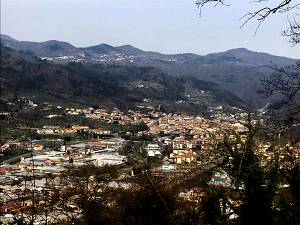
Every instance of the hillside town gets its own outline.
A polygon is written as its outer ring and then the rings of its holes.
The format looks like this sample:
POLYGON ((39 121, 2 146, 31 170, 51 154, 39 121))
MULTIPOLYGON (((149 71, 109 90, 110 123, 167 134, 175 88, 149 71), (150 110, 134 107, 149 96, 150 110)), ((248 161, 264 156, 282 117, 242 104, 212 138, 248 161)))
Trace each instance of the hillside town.
MULTIPOLYGON (((214 151, 227 135, 231 139, 238 133, 242 139, 247 132, 246 122, 248 115, 244 110, 235 108, 226 113, 222 106, 210 108, 211 117, 194 116, 177 113, 169 113, 156 110, 141 111, 129 110, 125 112, 115 108, 110 109, 100 108, 65 107, 48 103, 37 104, 27 99, 23 99, 11 104, 23 104, 23 111, 30 112, 39 111, 44 122, 35 127, 12 127, 10 132, 2 130, 2 136, 0 149, 1 163, 0 169, 1 177, 1 220, 8 221, 12 214, 20 210, 20 197, 17 193, 24 191, 29 188, 34 188, 38 191, 42 191, 47 185, 46 178, 50 175, 54 178, 67 171, 87 165, 116 167, 121 174, 114 182, 130 185, 135 182, 135 178, 143 171, 143 167, 147 167, 156 181, 170 183, 175 179, 186 179, 195 171, 213 170, 212 163, 222 161, 222 154, 214 151), (13 129, 23 129, 23 134, 17 137, 8 136, 13 129), (68 126, 54 124, 61 118, 68 122, 68 126), (34 179, 34 185, 29 183, 34 179)), ((263 159, 261 163, 266 164, 275 156, 274 151, 270 151, 272 146, 271 140, 258 140, 257 154, 263 159)), ((229 176, 223 171, 215 170, 209 181, 209 185, 229 187, 231 182, 229 176)), ((16 112, 11 111, 1 111, 2 121, 14 119, 16 112)), ((262 111, 258 116, 253 118, 251 123, 256 124, 265 122, 262 111)), ((300 155, 300 146, 290 148, 298 158, 300 155)), ((289 148, 288 144, 281 148, 289 148)))

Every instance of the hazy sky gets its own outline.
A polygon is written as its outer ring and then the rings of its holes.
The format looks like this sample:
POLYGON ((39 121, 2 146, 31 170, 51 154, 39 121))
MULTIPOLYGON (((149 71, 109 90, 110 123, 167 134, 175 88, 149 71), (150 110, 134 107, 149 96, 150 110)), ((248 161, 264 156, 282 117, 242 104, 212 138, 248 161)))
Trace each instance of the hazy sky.
POLYGON ((19 40, 37 41, 56 40, 66 41, 78 47, 82 47, 104 43, 116 45, 130 44, 145 50, 159 51, 165 53, 175 53, 192 52, 200 54, 223 51, 233 48, 244 47, 254 50, 268 52, 274 54, 300 58, 300 46, 291 47, 285 38, 280 36, 281 31, 287 26, 287 16, 283 15, 274 17, 263 24, 263 25, 255 36, 256 22, 249 23, 245 28, 240 29, 241 22, 240 17, 249 10, 248 0, 238 1, 230 7, 206 8, 200 16, 194 0, 1 0, 1 33, 7 34, 19 40))

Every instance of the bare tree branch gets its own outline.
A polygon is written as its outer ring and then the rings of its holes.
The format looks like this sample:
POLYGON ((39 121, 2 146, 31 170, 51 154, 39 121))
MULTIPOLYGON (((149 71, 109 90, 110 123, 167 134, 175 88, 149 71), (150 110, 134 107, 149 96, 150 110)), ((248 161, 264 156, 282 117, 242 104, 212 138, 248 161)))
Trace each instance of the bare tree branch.
POLYGON ((258 92, 264 97, 269 97, 275 95, 279 98, 281 98, 281 100, 275 104, 272 105, 272 119, 277 121, 279 124, 287 126, 293 126, 300 122, 300 62, 298 62, 294 65, 288 66, 283 68, 277 67, 274 68, 274 73, 269 76, 262 79, 263 89, 258 92))
MULTIPOLYGON (((275 4, 274 5, 274 1, 266 0, 254 0, 249 2, 250 5, 254 3, 258 4, 258 9, 252 12, 246 13, 242 18, 243 21, 241 27, 242 29, 249 21, 256 20, 258 23, 258 25, 255 32, 256 33, 262 23, 268 18, 273 15, 277 14, 281 14, 289 12, 293 10, 299 10, 300 3, 299 0, 282 0, 275 4), (260 5, 264 2, 264 6, 260 5)), ((300 40, 300 33, 299 22, 294 19, 293 21, 289 21, 289 28, 283 32, 283 35, 290 37, 290 42, 294 45, 299 44, 300 40)), ((199 8, 201 13, 203 7, 213 4, 214 6, 221 5, 229 6, 226 0, 197 0, 196 3, 197 7, 199 8)))
POLYGON ((300 43, 300 22, 294 18, 291 20, 289 20, 289 28, 282 32, 282 35, 289 38, 289 41, 292 45, 293 46, 300 43))

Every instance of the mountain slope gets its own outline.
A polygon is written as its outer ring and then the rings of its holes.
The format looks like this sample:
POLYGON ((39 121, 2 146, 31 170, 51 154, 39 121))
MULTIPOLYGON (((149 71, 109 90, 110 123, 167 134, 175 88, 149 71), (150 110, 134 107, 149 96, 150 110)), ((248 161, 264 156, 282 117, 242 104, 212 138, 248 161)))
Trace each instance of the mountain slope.
POLYGON ((1 46, 1 83, 3 83, 4 88, 3 92, 6 97, 19 96, 26 96, 38 98, 46 98, 59 99, 60 101, 81 103, 90 105, 97 104, 111 105, 121 107, 135 107, 139 104, 144 104, 145 99, 153 106, 160 104, 168 106, 176 110, 185 111, 196 112, 200 110, 205 111, 208 106, 222 105, 241 106, 243 103, 240 99, 230 92, 222 89, 216 83, 202 81, 192 77, 180 78, 172 77, 153 67, 136 67, 96 64, 84 64, 72 63, 64 65, 53 64, 35 57, 32 57, 21 52, 15 51, 7 47, 1 46))
POLYGON ((17 40, 9 36, 4 34, 0 34, 0 39, 10 41, 17 41, 17 40))
POLYGON ((124 45, 115 47, 117 49, 121 52, 125 54, 139 55, 143 54, 147 53, 146 52, 140 49, 134 47, 130 45, 124 45))

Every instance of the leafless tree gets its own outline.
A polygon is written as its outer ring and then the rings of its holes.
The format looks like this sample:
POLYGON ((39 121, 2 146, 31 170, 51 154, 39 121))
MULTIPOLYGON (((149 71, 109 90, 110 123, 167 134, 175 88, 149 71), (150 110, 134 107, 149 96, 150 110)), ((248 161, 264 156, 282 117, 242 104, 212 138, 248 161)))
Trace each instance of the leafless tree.
POLYGON ((262 79, 262 89, 258 91, 262 96, 266 97, 275 96, 281 100, 272 105, 272 112, 271 116, 272 120, 277 122, 275 123, 286 130, 292 127, 298 126, 300 122, 300 62, 297 62, 296 64, 289 66, 281 68, 282 67, 275 67, 273 73, 269 76, 262 79))
MULTIPOLYGON (((298 12, 300 5, 300 0, 282 0, 278 1, 270 0, 254 0, 249 2, 249 4, 257 4, 257 9, 251 12, 246 12, 242 17, 243 21, 241 27, 244 27, 248 22, 255 19, 258 23, 257 30, 263 22, 267 19, 273 15, 278 14, 283 14, 288 13, 293 11, 295 17, 291 20, 289 20, 289 26, 286 30, 282 32, 283 36, 288 37, 292 45, 299 44, 300 40, 300 32, 299 21, 296 19, 300 16, 296 13, 298 12)), ((231 4, 226 0, 196 0, 196 4, 201 12, 204 6, 211 5, 216 6, 220 5, 225 6, 230 6, 231 4)))

